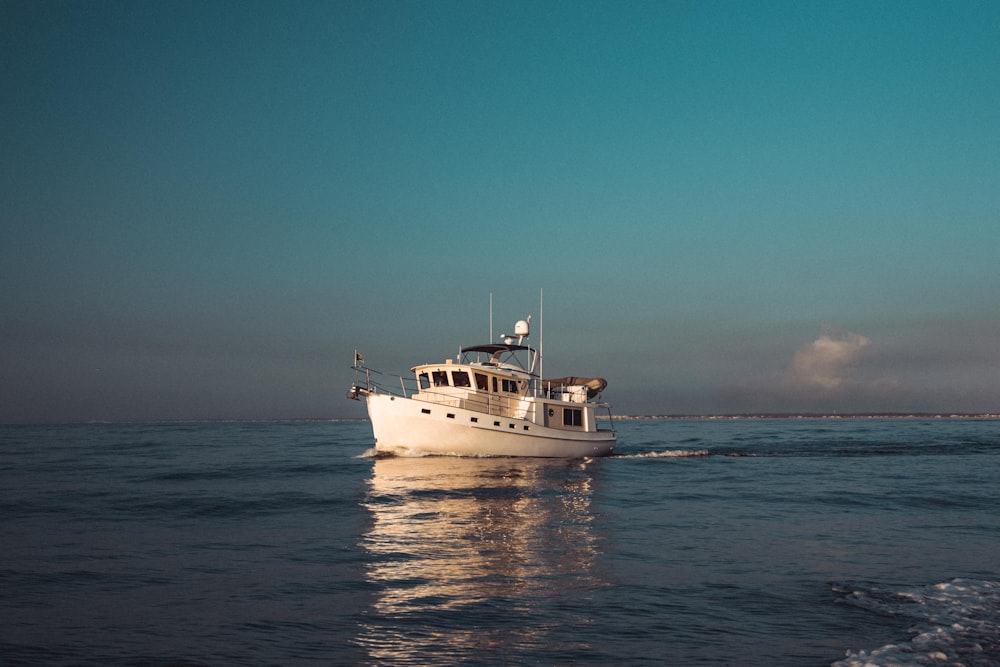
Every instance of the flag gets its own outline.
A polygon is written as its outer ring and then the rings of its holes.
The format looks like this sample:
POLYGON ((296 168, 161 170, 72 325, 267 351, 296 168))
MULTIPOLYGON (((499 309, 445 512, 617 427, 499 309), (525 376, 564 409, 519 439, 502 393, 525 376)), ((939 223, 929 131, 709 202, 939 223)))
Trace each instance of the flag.
POLYGON ((358 364, 364 364, 365 362, 363 357, 360 353, 356 351, 355 354, 355 363, 358 364))

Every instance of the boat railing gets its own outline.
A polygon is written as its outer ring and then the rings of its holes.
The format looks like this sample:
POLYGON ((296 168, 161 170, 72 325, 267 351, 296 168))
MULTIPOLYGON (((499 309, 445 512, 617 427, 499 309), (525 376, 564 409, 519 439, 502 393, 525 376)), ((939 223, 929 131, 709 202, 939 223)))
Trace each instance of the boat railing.
POLYGON ((415 378, 390 374, 386 374, 371 368, 357 364, 351 367, 355 372, 355 380, 352 392, 362 391, 368 393, 383 393, 408 398, 418 391, 415 378), (395 387, 397 379, 399 386, 395 387))
POLYGON ((411 399, 460 408, 500 417, 525 418, 527 410, 522 396, 504 396, 487 393, 483 394, 473 391, 458 391, 451 389, 424 388, 418 393, 410 396, 411 399))
POLYGON ((601 406, 606 413, 606 417, 595 414, 597 421, 597 431, 605 430, 616 431, 614 423, 614 417, 611 410, 611 406, 608 404, 601 404, 601 406), (601 428, 601 422, 606 420, 609 426, 605 428, 601 428))
POLYGON ((453 406, 502 417, 524 418, 526 411, 523 401, 526 397, 519 394, 508 396, 466 390, 453 387, 421 387, 415 377, 388 374, 360 365, 351 366, 355 373, 355 384, 347 394, 350 399, 369 394, 386 394, 436 404, 453 406))

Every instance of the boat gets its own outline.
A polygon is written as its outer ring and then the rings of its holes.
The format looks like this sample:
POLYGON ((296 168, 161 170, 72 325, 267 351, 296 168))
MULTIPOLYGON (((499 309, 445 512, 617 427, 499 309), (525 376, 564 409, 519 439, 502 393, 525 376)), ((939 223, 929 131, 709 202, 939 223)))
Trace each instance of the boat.
POLYGON ((530 334, 530 317, 516 322, 513 336, 503 335, 501 342, 462 347, 456 358, 413 366, 410 376, 388 376, 367 366, 362 354, 355 352, 355 382, 346 395, 349 399, 366 401, 378 455, 417 456, 425 455, 575 458, 610 456, 615 451, 616 436, 609 405, 600 400, 608 381, 598 378, 572 376, 542 379, 541 352, 525 343, 530 334))

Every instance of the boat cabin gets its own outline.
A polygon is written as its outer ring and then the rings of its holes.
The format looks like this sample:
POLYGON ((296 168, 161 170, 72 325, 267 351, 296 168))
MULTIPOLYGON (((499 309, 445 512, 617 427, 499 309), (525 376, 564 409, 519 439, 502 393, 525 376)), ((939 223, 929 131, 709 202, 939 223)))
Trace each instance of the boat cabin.
POLYGON ((598 378, 579 378, 575 377, 541 380, 535 371, 540 359, 537 351, 527 346, 508 344, 491 344, 464 348, 458 364, 449 359, 440 364, 424 364, 411 369, 416 375, 418 392, 413 399, 465 409, 500 418, 511 418, 554 428, 584 431, 598 430, 592 400, 606 387, 606 381, 598 378), (528 359, 525 363, 517 356, 518 352, 526 353, 528 359))

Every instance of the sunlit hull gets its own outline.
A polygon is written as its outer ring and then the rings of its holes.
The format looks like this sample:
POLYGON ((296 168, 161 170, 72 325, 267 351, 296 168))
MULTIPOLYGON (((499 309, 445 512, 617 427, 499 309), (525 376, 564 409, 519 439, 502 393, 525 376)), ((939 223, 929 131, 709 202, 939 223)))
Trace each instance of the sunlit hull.
POLYGON ((478 411, 422 401, 395 395, 371 393, 366 396, 368 411, 374 432, 376 451, 398 455, 504 456, 523 457, 577 458, 606 456, 613 453, 616 441, 615 431, 568 431, 509 416, 495 416, 478 411))

